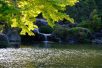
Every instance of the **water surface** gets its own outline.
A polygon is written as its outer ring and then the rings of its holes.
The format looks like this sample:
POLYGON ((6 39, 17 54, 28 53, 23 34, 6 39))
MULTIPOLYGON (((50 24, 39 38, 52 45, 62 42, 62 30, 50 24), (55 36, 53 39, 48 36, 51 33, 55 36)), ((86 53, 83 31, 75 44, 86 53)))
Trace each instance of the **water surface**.
POLYGON ((44 44, 39 43, 41 44, 23 45, 21 45, 20 48, 6 48, 0 49, 0 68, 102 68, 102 49, 101 45, 73 45, 63 44, 59 44, 51 43, 46 45, 44 44))

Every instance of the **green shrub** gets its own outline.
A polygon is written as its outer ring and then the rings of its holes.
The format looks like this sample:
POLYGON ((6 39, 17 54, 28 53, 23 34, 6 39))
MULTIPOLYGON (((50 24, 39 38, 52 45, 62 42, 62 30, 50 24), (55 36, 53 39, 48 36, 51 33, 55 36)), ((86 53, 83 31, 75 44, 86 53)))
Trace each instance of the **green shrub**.
POLYGON ((102 23, 101 22, 97 22, 87 21, 83 21, 82 23, 78 24, 78 27, 82 27, 87 28, 93 32, 100 31, 98 30, 102 29, 102 23))
POLYGON ((73 37, 77 39, 77 41, 82 42, 89 42, 91 38, 91 34, 90 30, 89 30, 86 28, 79 27, 76 27, 69 29, 68 33, 69 31, 69 37, 73 37))
POLYGON ((53 35, 61 39, 62 41, 67 42, 69 38, 70 39, 75 39, 79 42, 81 43, 82 42, 89 42, 91 37, 91 33, 90 30, 86 29, 88 28, 77 27, 69 28, 70 29, 57 25, 54 30, 53 33, 53 35))
POLYGON ((56 25, 54 28, 53 35, 65 41, 67 38, 69 33, 68 32, 68 28, 63 27, 59 25, 56 25))
POLYGON ((93 32, 97 31, 101 29, 102 29, 102 24, 101 19, 98 15, 96 10, 92 10, 94 11, 90 14, 90 19, 88 20, 83 20, 79 25, 78 23, 78 27, 82 27, 87 28, 93 32))
POLYGON ((40 26, 39 28, 39 32, 48 34, 53 32, 53 28, 52 28, 49 26, 40 26))
POLYGON ((77 27, 73 27, 75 28, 71 28, 69 31, 70 36, 74 36, 80 38, 81 39, 82 38, 83 39, 88 38, 88 34, 91 33, 90 30, 86 29, 88 28, 77 27))

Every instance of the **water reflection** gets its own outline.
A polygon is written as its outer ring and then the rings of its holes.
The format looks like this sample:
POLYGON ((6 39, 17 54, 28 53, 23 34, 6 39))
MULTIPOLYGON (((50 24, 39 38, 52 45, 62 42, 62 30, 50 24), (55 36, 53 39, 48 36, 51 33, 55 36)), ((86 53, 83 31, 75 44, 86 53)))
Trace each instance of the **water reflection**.
POLYGON ((95 49, 91 48, 93 49, 87 48, 89 49, 85 48, 87 49, 81 48, 77 49, 72 47, 71 49, 71 47, 67 48, 59 48, 55 47, 49 48, 43 48, 28 46, 30 47, 25 47, 21 46, 21 48, 16 49, 14 48, 0 49, 0 66, 1 66, 0 68, 101 68, 102 66, 102 50, 100 49, 95 49))

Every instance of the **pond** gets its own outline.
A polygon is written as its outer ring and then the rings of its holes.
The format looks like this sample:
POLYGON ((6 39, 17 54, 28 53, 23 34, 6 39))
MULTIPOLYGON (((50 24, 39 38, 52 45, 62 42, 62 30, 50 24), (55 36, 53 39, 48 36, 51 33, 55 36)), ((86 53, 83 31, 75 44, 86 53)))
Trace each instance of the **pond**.
POLYGON ((50 43, 46 44, 40 43, 33 43, 35 44, 31 44, 21 45, 20 48, 1 48, 0 51, 0 68, 102 68, 102 46, 100 45, 90 45, 92 44, 86 45, 81 45, 83 44, 77 45, 72 45, 56 43, 50 43))

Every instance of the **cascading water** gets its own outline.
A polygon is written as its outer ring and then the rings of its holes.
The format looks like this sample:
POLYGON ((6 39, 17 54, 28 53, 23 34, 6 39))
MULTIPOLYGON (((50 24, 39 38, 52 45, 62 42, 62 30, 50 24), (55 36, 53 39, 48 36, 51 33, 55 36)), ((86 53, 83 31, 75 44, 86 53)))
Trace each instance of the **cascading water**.
MULTIPOLYGON (((47 34, 39 32, 39 28, 35 29, 34 32, 37 32, 39 34, 43 35, 44 37, 44 41, 43 41, 46 46, 48 43, 48 36, 51 36, 51 34, 47 34)), ((39 22, 43 25, 47 26, 48 25, 46 20, 44 19, 42 19, 36 18, 36 22, 39 22)))
POLYGON ((40 34, 44 36, 44 41, 43 41, 45 45, 46 47, 49 41, 48 40, 48 36, 51 36, 51 34, 40 33, 39 30, 40 29, 35 29, 34 32, 38 32, 36 33, 40 34))
POLYGON ((43 47, 48 48, 49 48, 48 44, 49 40, 48 42, 48 36, 52 35, 50 34, 39 33, 42 34, 44 37, 44 41, 43 41, 45 46, 43 47))
POLYGON ((45 39, 44 42, 48 42, 48 36, 51 36, 51 34, 43 34, 42 32, 42 36, 43 35, 45 39))

